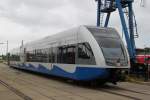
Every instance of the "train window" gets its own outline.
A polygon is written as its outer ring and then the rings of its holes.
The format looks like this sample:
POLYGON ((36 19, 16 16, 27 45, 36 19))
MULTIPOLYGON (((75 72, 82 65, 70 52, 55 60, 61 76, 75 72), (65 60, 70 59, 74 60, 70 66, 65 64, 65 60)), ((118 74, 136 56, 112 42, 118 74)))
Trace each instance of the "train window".
POLYGON ((38 49, 40 50, 35 50, 35 62, 43 62, 43 60, 42 57, 43 59, 42 55, 43 57, 42 50, 38 49))
POLYGON ((66 59, 68 64, 75 64, 75 49, 76 51, 75 46, 69 46, 65 49, 67 49, 66 52, 67 50, 66 55, 66 59))
POLYGON ((96 37, 105 37, 109 38, 107 37, 111 38, 109 37, 115 38, 119 38, 119 36, 116 30, 115 29, 107 28, 108 29, 104 28, 106 29, 92 28, 88 28, 89 31, 96 37), (109 34, 109 35, 108 36, 108 34, 109 34))
POLYGON ((69 45, 68 46, 64 46, 58 47, 57 61, 59 63, 71 64, 75 64, 75 46, 69 45))
POLYGON ((78 45, 78 49, 77 62, 79 64, 97 64, 95 62, 95 58, 93 54, 92 50, 89 44, 87 43, 79 43, 78 45))
POLYGON ((38 50, 34 50, 26 53, 28 54, 26 55, 27 57, 27 61, 30 62, 41 62, 48 63, 49 62, 48 59, 49 61, 48 57, 48 53, 49 53, 48 49, 36 49, 38 50))
POLYGON ((35 53, 32 51, 28 51, 26 54, 26 58, 27 62, 35 62, 36 61, 35 57, 35 53))
POLYGON ((57 58, 57 63, 63 63, 63 56, 66 54, 63 53, 64 51, 63 47, 58 47, 57 58))
POLYGON ((86 45, 80 44, 78 46, 78 58, 86 59, 90 59, 90 57, 86 48, 85 46, 86 45))
POLYGON ((106 38, 101 38, 97 39, 97 40, 102 50, 103 54, 106 59, 125 59, 126 58, 126 54, 123 52, 125 52, 120 39, 106 38))
POLYGON ((54 62, 52 60, 52 48, 49 48, 48 58, 48 62, 50 63, 54 62))
POLYGON ((41 55, 40 56, 41 62, 48 63, 49 61, 48 55, 49 53, 49 49, 42 49, 41 51, 41 55))
POLYGON ((52 52, 51 56, 52 58, 51 57, 52 61, 50 62, 55 63, 56 63, 57 59, 57 49, 58 48, 54 47, 53 46, 52 50, 51 54, 52 52))
POLYGON ((11 54, 9 58, 10 58, 10 61, 20 61, 20 57, 19 54, 11 54))

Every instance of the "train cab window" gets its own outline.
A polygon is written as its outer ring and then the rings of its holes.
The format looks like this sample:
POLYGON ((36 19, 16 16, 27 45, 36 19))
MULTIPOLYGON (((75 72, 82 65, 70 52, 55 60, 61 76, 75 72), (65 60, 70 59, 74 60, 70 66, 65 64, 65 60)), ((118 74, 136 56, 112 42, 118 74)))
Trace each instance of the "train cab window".
POLYGON ((95 64, 95 59, 91 48, 89 44, 87 43, 79 43, 78 45, 78 49, 77 62, 79 64, 94 64, 95 66, 96 62, 95 64))
POLYGON ((127 54, 125 50, 125 48, 121 39, 118 33, 115 29, 111 28, 102 28, 104 29, 98 28, 88 28, 89 30, 93 35, 95 39, 99 45, 100 49, 101 48, 103 55, 105 59, 106 64, 111 66, 115 66, 117 64, 114 62, 119 61, 122 65, 126 66, 128 63, 127 54))
POLYGON ((101 28, 100 29, 98 28, 88 28, 89 31, 96 37, 103 37, 107 38, 105 37, 110 38, 110 37, 113 38, 118 38, 119 39, 120 38, 118 34, 117 35, 117 31, 111 28, 106 28, 108 29, 104 28, 105 29, 101 28), (108 34, 109 34, 109 35, 108 36, 108 34))

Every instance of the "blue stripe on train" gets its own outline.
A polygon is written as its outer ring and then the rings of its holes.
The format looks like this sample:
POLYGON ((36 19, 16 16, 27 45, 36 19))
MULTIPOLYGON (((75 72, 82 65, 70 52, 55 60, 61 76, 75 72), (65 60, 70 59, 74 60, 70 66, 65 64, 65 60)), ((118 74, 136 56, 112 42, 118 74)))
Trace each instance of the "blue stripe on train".
POLYGON ((24 64, 19 64, 18 66, 24 69, 25 69, 38 72, 51 75, 59 76, 73 79, 78 80, 82 80, 86 81, 93 80, 98 78, 103 79, 107 78, 109 75, 108 71, 106 70, 108 69, 102 68, 86 67, 82 67, 78 66, 76 67, 76 71, 74 73, 70 73, 65 71, 59 67, 55 65, 53 65, 53 69, 50 70, 43 66, 44 65, 39 64, 38 68, 34 67, 34 65, 30 64, 28 64, 28 66, 24 64))

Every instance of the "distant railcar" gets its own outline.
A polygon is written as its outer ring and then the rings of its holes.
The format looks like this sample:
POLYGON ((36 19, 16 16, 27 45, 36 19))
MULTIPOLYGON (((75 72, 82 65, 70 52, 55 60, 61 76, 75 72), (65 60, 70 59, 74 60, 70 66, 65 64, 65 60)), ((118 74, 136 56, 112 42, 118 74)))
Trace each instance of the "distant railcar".
POLYGON ((146 59, 150 58, 150 51, 149 53, 150 49, 147 48, 148 50, 140 48, 137 48, 136 51, 136 64, 141 65, 145 65, 145 63, 146 63, 150 64, 150 60, 146 61, 146 59))
POLYGON ((150 48, 137 48, 136 51, 136 56, 135 63, 133 63, 131 69, 130 68, 130 73, 133 74, 137 75, 137 77, 141 77, 141 76, 145 78, 148 78, 150 74, 150 48))
POLYGON ((58 76, 80 81, 106 80, 107 81, 111 80, 112 81, 117 81, 117 78, 121 72, 131 67, 130 66, 130 65, 128 53, 126 48, 123 43, 121 38, 117 31, 113 28, 101 28, 94 26, 81 26, 76 28, 65 31, 55 35, 46 37, 40 40, 35 41, 24 45, 17 49, 12 50, 10 54, 10 66, 18 68, 37 72, 52 75, 58 76))

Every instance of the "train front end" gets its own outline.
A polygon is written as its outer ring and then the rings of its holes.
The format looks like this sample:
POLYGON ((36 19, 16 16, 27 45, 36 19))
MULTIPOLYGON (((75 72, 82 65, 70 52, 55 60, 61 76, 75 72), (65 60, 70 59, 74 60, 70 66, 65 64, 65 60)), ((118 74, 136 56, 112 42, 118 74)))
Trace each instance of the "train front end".
POLYGON ((96 48, 98 49, 93 48, 93 49, 95 52, 95 54, 97 65, 103 68, 107 69, 107 70, 109 74, 108 81, 115 83, 120 80, 123 80, 124 78, 125 73, 129 71, 128 70, 130 67, 130 62, 128 52, 122 40, 122 39, 117 31, 113 28, 104 28, 92 27, 88 27, 88 30, 91 32, 97 43, 97 46, 96 44, 94 45, 98 47, 96 48))

